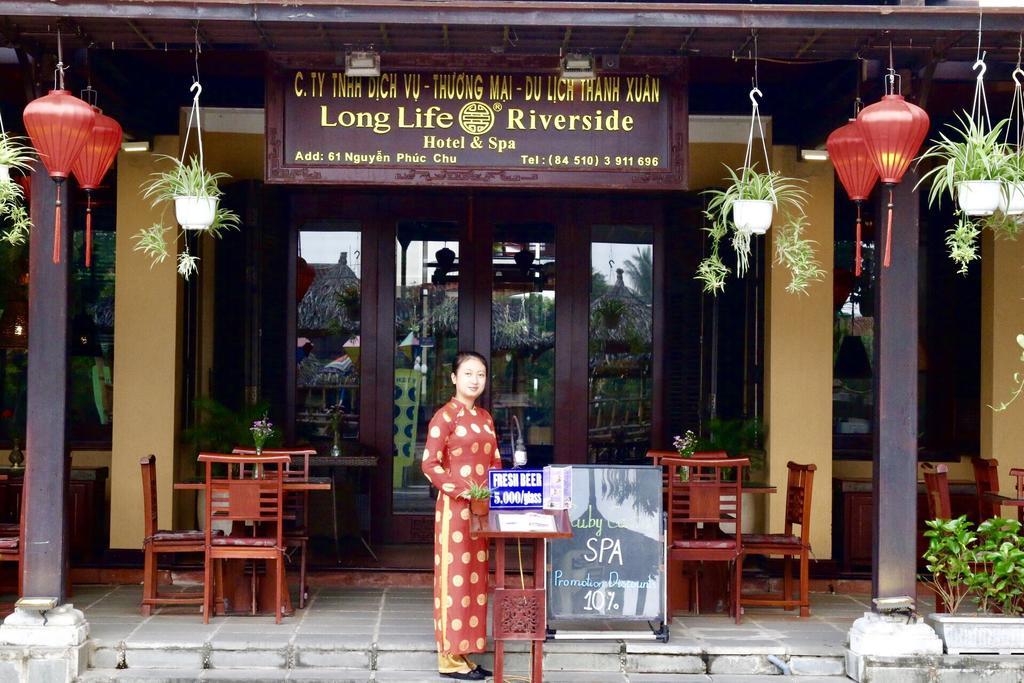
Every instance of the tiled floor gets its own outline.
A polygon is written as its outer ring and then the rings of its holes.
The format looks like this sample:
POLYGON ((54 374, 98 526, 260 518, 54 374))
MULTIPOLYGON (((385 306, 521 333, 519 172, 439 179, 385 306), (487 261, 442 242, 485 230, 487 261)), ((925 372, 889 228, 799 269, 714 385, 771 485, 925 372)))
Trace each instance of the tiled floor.
MULTIPOLYGON (((76 586, 73 604, 86 613, 93 639, 108 642, 143 643, 154 639, 175 641, 185 647, 212 641, 235 640, 250 634, 270 642, 284 642, 294 637, 313 640, 339 636, 349 642, 376 643, 433 644, 431 590, 412 588, 359 589, 353 588, 315 588, 306 607, 276 626, 272 616, 241 616, 215 617, 205 626, 195 607, 160 608, 155 615, 144 619, 137 610, 142 589, 138 586, 76 586)), ((747 608, 741 625, 737 625, 724 615, 678 615, 671 625, 670 645, 688 644, 708 652, 743 651, 768 653, 789 652, 814 653, 840 651, 851 623, 869 609, 867 596, 814 594, 812 616, 804 619, 780 609, 747 608)))

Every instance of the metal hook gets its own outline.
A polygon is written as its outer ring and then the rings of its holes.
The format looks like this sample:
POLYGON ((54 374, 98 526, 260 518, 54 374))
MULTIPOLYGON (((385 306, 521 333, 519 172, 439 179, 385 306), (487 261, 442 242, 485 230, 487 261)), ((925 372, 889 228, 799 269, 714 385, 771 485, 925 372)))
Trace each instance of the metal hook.
POLYGON ((1024 71, 1019 66, 1012 72, 1012 78, 1014 82, 1016 87, 1021 87, 1022 85, 1021 81, 1018 80, 1018 74, 1024 77, 1024 71))
POLYGON ((193 99, 197 103, 202 91, 202 86, 198 81, 194 81, 190 87, 190 91, 196 91, 193 99))
POLYGON ((979 81, 983 78, 987 68, 983 60, 984 52, 981 59, 980 57, 972 66, 972 71, 978 70, 980 67, 981 71, 976 77, 979 81))
POLYGON ((759 105, 755 98, 756 97, 763 97, 763 93, 756 87, 751 89, 749 94, 749 98, 754 108, 757 108, 759 105))

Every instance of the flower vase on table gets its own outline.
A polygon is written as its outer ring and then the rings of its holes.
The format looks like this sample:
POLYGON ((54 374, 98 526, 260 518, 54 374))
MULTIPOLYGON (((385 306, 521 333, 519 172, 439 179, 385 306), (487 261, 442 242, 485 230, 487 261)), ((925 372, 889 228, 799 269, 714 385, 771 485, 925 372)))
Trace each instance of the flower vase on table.
POLYGON ((23 466, 24 458, 24 454, 20 447, 18 437, 13 437, 13 444, 8 456, 9 461, 13 469, 19 469, 23 466))
POLYGON ((266 414, 261 419, 254 421, 250 429, 253 439, 255 449, 257 456, 261 455, 264 447, 268 439, 274 434, 273 423, 269 420, 266 414))
MULTIPOLYGON (((692 430, 688 430, 682 435, 676 435, 673 440, 673 445, 680 457, 688 459, 692 457, 697 447, 697 438, 692 430)), ((680 481, 684 482, 689 481, 689 466, 680 466, 679 471, 680 481)))
POLYGON ((333 436, 333 443, 329 454, 333 457, 340 457, 341 453, 340 440, 340 435, 339 431, 335 428, 333 436))

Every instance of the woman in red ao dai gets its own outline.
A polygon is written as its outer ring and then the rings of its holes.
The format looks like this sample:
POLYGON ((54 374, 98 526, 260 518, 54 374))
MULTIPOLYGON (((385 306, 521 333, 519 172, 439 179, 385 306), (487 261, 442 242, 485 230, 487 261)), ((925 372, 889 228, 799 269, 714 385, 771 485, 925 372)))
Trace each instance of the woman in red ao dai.
POLYGON ((485 359, 475 352, 459 352, 453 364, 451 379, 455 387, 455 396, 435 413, 430 423, 421 468, 430 482, 440 490, 435 511, 434 598, 435 635, 438 648, 438 669, 441 676, 463 680, 482 680, 492 674, 468 659, 466 655, 485 651, 486 641, 487 588, 488 574, 488 541, 469 537, 470 517, 468 490, 472 482, 486 482, 488 469, 501 467, 493 420, 489 413, 474 404, 486 387, 487 369, 485 359))

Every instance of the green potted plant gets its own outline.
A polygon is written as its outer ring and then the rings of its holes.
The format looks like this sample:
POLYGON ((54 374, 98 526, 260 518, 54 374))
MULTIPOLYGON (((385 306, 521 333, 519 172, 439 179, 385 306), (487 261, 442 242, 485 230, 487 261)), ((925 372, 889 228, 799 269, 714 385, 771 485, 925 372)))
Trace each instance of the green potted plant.
POLYGON ((930 584, 949 609, 949 613, 929 615, 929 622, 942 638, 948 654, 1016 652, 1024 651, 1024 540, 1020 535, 1021 525, 1015 520, 996 517, 982 522, 976 529, 964 516, 951 520, 931 520, 926 522, 928 529, 925 534, 929 544, 924 556, 931 575, 930 584), (977 608, 975 614, 957 613, 969 598, 977 608))
POLYGON ((608 329, 613 329, 617 328, 627 307, 625 302, 615 298, 605 297, 595 306, 595 311, 605 327, 608 329))
POLYGON ((939 138, 919 157, 918 161, 933 160, 937 165, 922 176, 917 186, 930 181, 929 206, 935 204, 944 194, 956 199, 960 211, 969 216, 984 216, 993 214, 999 207, 1005 190, 1005 181, 1010 170, 1010 153, 999 137, 1008 120, 1004 119, 988 130, 981 124, 969 117, 957 115, 957 123, 949 125, 952 135, 940 132, 939 138))
POLYGON ((12 180, 10 173, 12 169, 27 173, 31 171, 31 162, 33 158, 33 150, 22 142, 23 139, 4 132, 0 134, 0 220, 6 225, 6 229, 0 234, 0 238, 13 245, 23 244, 28 235, 31 224, 25 204, 24 192, 21 186, 12 180))
MULTIPOLYGON (((216 238, 226 229, 237 229, 241 218, 234 212, 219 206, 219 199, 223 193, 219 186, 219 181, 231 177, 224 173, 212 173, 206 170, 196 156, 191 156, 187 163, 172 157, 161 155, 173 165, 167 170, 152 174, 151 178, 143 187, 143 197, 152 200, 154 207, 163 204, 173 204, 177 221, 184 230, 197 230, 204 231, 216 238)), ((140 251, 151 258, 154 264, 163 262, 169 255, 169 246, 165 234, 171 229, 158 221, 135 236, 135 250, 140 251)), ((199 259, 190 253, 186 244, 184 250, 178 254, 177 271, 186 279, 196 272, 199 259)))
POLYGON ((802 237, 807 226, 804 208, 808 195, 798 184, 798 180, 783 176, 778 172, 759 173, 750 166, 738 171, 726 166, 731 184, 725 188, 709 190, 704 193, 709 199, 704 214, 709 224, 710 254, 699 264, 695 278, 704 283, 704 292, 714 294, 724 290, 726 276, 730 271, 721 258, 720 248, 722 240, 731 234, 731 244, 737 260, 736 271, 738 276, 744 276, 749 266, 751 235, 765 233, 772 222, 775 209, 781 206, 787 209, 788 218, 778 229, 779 233, 774 242, 775 262, 787 268, 792 275, 786 289, 791 293, 805 293, 810 283, 821 279, 825 275, 816 260, 812 241, 802 237))
POLYGON ((489 504, 491 493, 489 488, 479 483, 472 481, 467 481, 467 495, 470 501, 470 510, 471 514, 479 516, 486 516, 489 511, 489 504))

